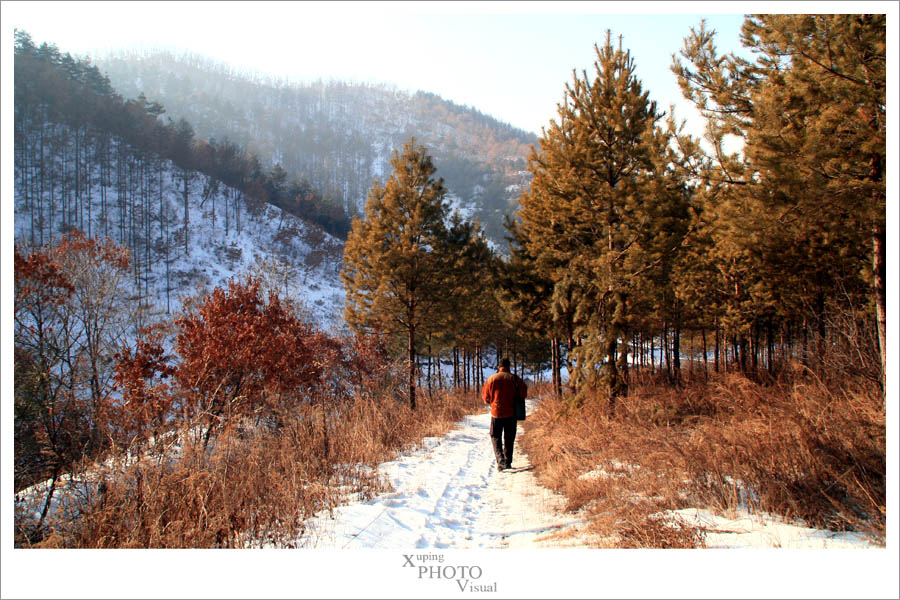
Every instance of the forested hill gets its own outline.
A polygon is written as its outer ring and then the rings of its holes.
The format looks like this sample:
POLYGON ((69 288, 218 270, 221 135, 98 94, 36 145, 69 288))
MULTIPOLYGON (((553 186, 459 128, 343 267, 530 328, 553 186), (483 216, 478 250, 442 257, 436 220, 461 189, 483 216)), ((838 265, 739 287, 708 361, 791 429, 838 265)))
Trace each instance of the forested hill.
POLYGON ((163 104, 172 118, 191 122, 200 138, 233 141, 257 156, 267 170, 282 166, 289 180, 297 178, 345 209, 348 216, 360 212, 375 176, 384 179, 390 172, 390 155, 413 136, 427 147, 457 206, 468 216, 478 216, 491 240, 503 241, 503 216, 513 213, 522 186, 527 184, 526 159, 537 138, 469 107, 460 106, 429 93, 407 93, 385 85, 353 84, 341 82, 289 83, 257 75, 236 72, 233 68, 195 55, 179 55, 162 51, 143 54, 123 54, 96 58, 96 64, 123 97, 136 97, 140 94, 163 104))
POLYGON ((327 326, 339 324, 344 299, 337 277, 343 243, 331 233, 346 234, 347 216, 304 184, 290 183, 261 169, 256 159, 234 144, 196 139, 189 121, 166 121, 164 107, 143 97, 125 101, 96 67, 48 44, 35 47, 27 33, 17 32, 15 62, 15 236, 17 244, 33 248, 58 245, 65 235, 109 240, 129 252, 130 285, 125 287, 129 302, 155 313, 177 313, 186 294, 222 285, 232 277, 250 272, 270 282, 281 293, 296 300, 311 321, 327 326))

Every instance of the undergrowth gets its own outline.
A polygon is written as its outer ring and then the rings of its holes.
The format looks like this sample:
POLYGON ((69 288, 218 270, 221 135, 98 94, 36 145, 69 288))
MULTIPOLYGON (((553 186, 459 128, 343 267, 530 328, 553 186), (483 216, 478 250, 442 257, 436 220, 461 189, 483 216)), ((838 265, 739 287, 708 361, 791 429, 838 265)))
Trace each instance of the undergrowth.
POLYGON ((44 522, 39 536, 33 530, 40 511, 41 494, 35 494, 31 502, 21 493, 16 502, 16 545, 22 547, 130 548, 200 548, 293 547, 304 533, 304 520, 321 511, 329 510, 356 495, 365 499, 384 490, 386 486, 373 467, 420 443, 423 437, 442 435, 464 416, 478 410, 481 405, 475 394, 441 392, 421 401, 417 410, 411 410, 399 394, 387 392, 335 403, 300 403, 272 420, 243 419, 205 442, 202 429, 185 427, 172 433, 126 462, 123 450, 102 465, 85 465, 61 484, 56 496, 56 508, 44 522))
POLYGON ((811 527, 860 532, 877 543, 884 544, 886 513, 886 434, 884 404, 879 390, 867 380, 822 381, 806 370, 796 369, 776 382, 756 383, 737 373, 695 380, 676 388, 649 380, 633 386, 630 396, 618 399, 612 412, 604 400, 586 400, 577 406, 570 398, 558 399, 548 396, 528 422, 528 434, 521 439, 542 483, 567 497, 570 510, 584 509, 590 516, 591 528, 610 547, 645 548, 702 547, 704 530, 660 517, 665 511, 701 506, 727 513, 742 510, 774 514, 801 521, 811 527))

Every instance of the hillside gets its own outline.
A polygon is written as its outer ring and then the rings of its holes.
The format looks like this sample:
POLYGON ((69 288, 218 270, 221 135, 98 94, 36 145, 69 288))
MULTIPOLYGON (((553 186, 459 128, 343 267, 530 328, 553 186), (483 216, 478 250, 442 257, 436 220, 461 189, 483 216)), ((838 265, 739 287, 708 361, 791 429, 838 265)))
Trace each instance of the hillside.
POLYGON ((327 329, 342 323, 343 293, 338 279, 343 243, 320 227, 274 205, 264 193, 254 193, 270 182, 245 184, 250 177, 233 177, 247 160, 239 153, 218 151, 218 162, 197 160, 213 146, 203 143, 190 146, 190 124, 164 125, 158 117, 159 107, 143 100, 124 103, 94 67, 46 45, 36 49, 23 34, 16 51, 14 231, 16 243, 34 247, 56 244, 63 235, 78 229, 93 238, 107 238, 130 251, 131 302, 153 314, 178 314, 183 298, 221 285, 234 276, 254 272, 302 307, 308 319, 327 329))
POLYGON ((390 155, 413 136, 430 150, 458 208, 480 219, 489 237, 498 243, 503 241, 503 216, 513 212, 522 186, 527 183, 526 160, 536 136, 514 128, 472 108, 460 106, 425 92, 410 94, 387 86, 338 82, 293 83, 236 72, 228 66, 196 56, 158 52, 146 54, 125 54, 94 59, 119 93, 128 98, 143 95, 164 105, 170 118, 190 121, 200 138, 233 141, 257 156, 266 169, 280 164, 290 178, 308 181, 313 188, 339 204, 351 215, 360 212, 374 177, 384 178, 390 171, 390 155))
MULTIPOLYGON (((51 210, 49 203, 44 207, 43 228, 35 217, 38 201, 27 196, 22 190, 35 186, 30 176, 18 169, 15 199, 15 238, 17 242, 40 241, 51 243, 60 239, 60 230, 81 229, 101 238, 107 236, 131 250, 134 302, 151 306, 151 313, 178 313, 184 297, 223 286, 230 278, 252 272, 266 278, 286 297, 301 305, 308 319, 327 329, 342 324, 343 294, 338 277, 343 243, 319 228, 271 205, 249 210, 238 191, 223 185, 214 193, 205 192, 206 178, 195 173, 188 180, 187 228, 185 222, 182 175, 171 162, 165 161, 147 184, 153 200, 144 208, 111 186, 104 191, 99 183, 90 187, 79 210, 81 216, 62 214, 67 209, 51 210), (137 220, 137 232, 132 231, 137 220)), ((56 135, 66 136, 67 128, 61 125, 54 128, 56 135)))

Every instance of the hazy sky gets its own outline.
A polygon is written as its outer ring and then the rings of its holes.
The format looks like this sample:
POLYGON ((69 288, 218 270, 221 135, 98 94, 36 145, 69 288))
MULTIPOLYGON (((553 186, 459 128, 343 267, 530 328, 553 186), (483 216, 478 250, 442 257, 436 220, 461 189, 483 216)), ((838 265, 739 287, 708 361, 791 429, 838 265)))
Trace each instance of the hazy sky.
POLYGON ((434 3, 323 2, 15 2, 2 3, 4 41, 10 43, 13 27, 29 31, 36 43, 53 42, 63 51, 91 55, 129 47, 184 49, 255 71, 300 80, 327 78, 395 84, 399 89, 429 91, 460 104, 470 106, 535 134, 553 118, 573 69, 593 71, 594 44, 603 40, 609 28, 635 56, 638 76, 662 109, 677 102, 676 115, 687 116, 674 76, 670 73, 671 55, 680 49, 684 36, 703 18, 720 33, 720 49, 739 50, 738 32, 747 3, 566 2, 434 3))

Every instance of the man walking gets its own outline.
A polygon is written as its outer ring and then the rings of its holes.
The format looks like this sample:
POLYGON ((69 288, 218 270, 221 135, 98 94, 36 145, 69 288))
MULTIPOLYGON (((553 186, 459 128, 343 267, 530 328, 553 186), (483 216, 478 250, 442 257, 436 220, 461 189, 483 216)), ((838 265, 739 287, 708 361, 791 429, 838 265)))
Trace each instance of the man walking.
POLYGON ((488 378, 484 385, 482 392, 482 398, 486 404, 490 404, 492 416, 490 430, 490 435, 496 458, 499 471, 511 468, 517 424, 515 409, 515 401, 516 392, 522 398, 527 397, 527 385, 519 378, 510 372, 510 362, 508 358, 503 358, 497 373, 488 378))

